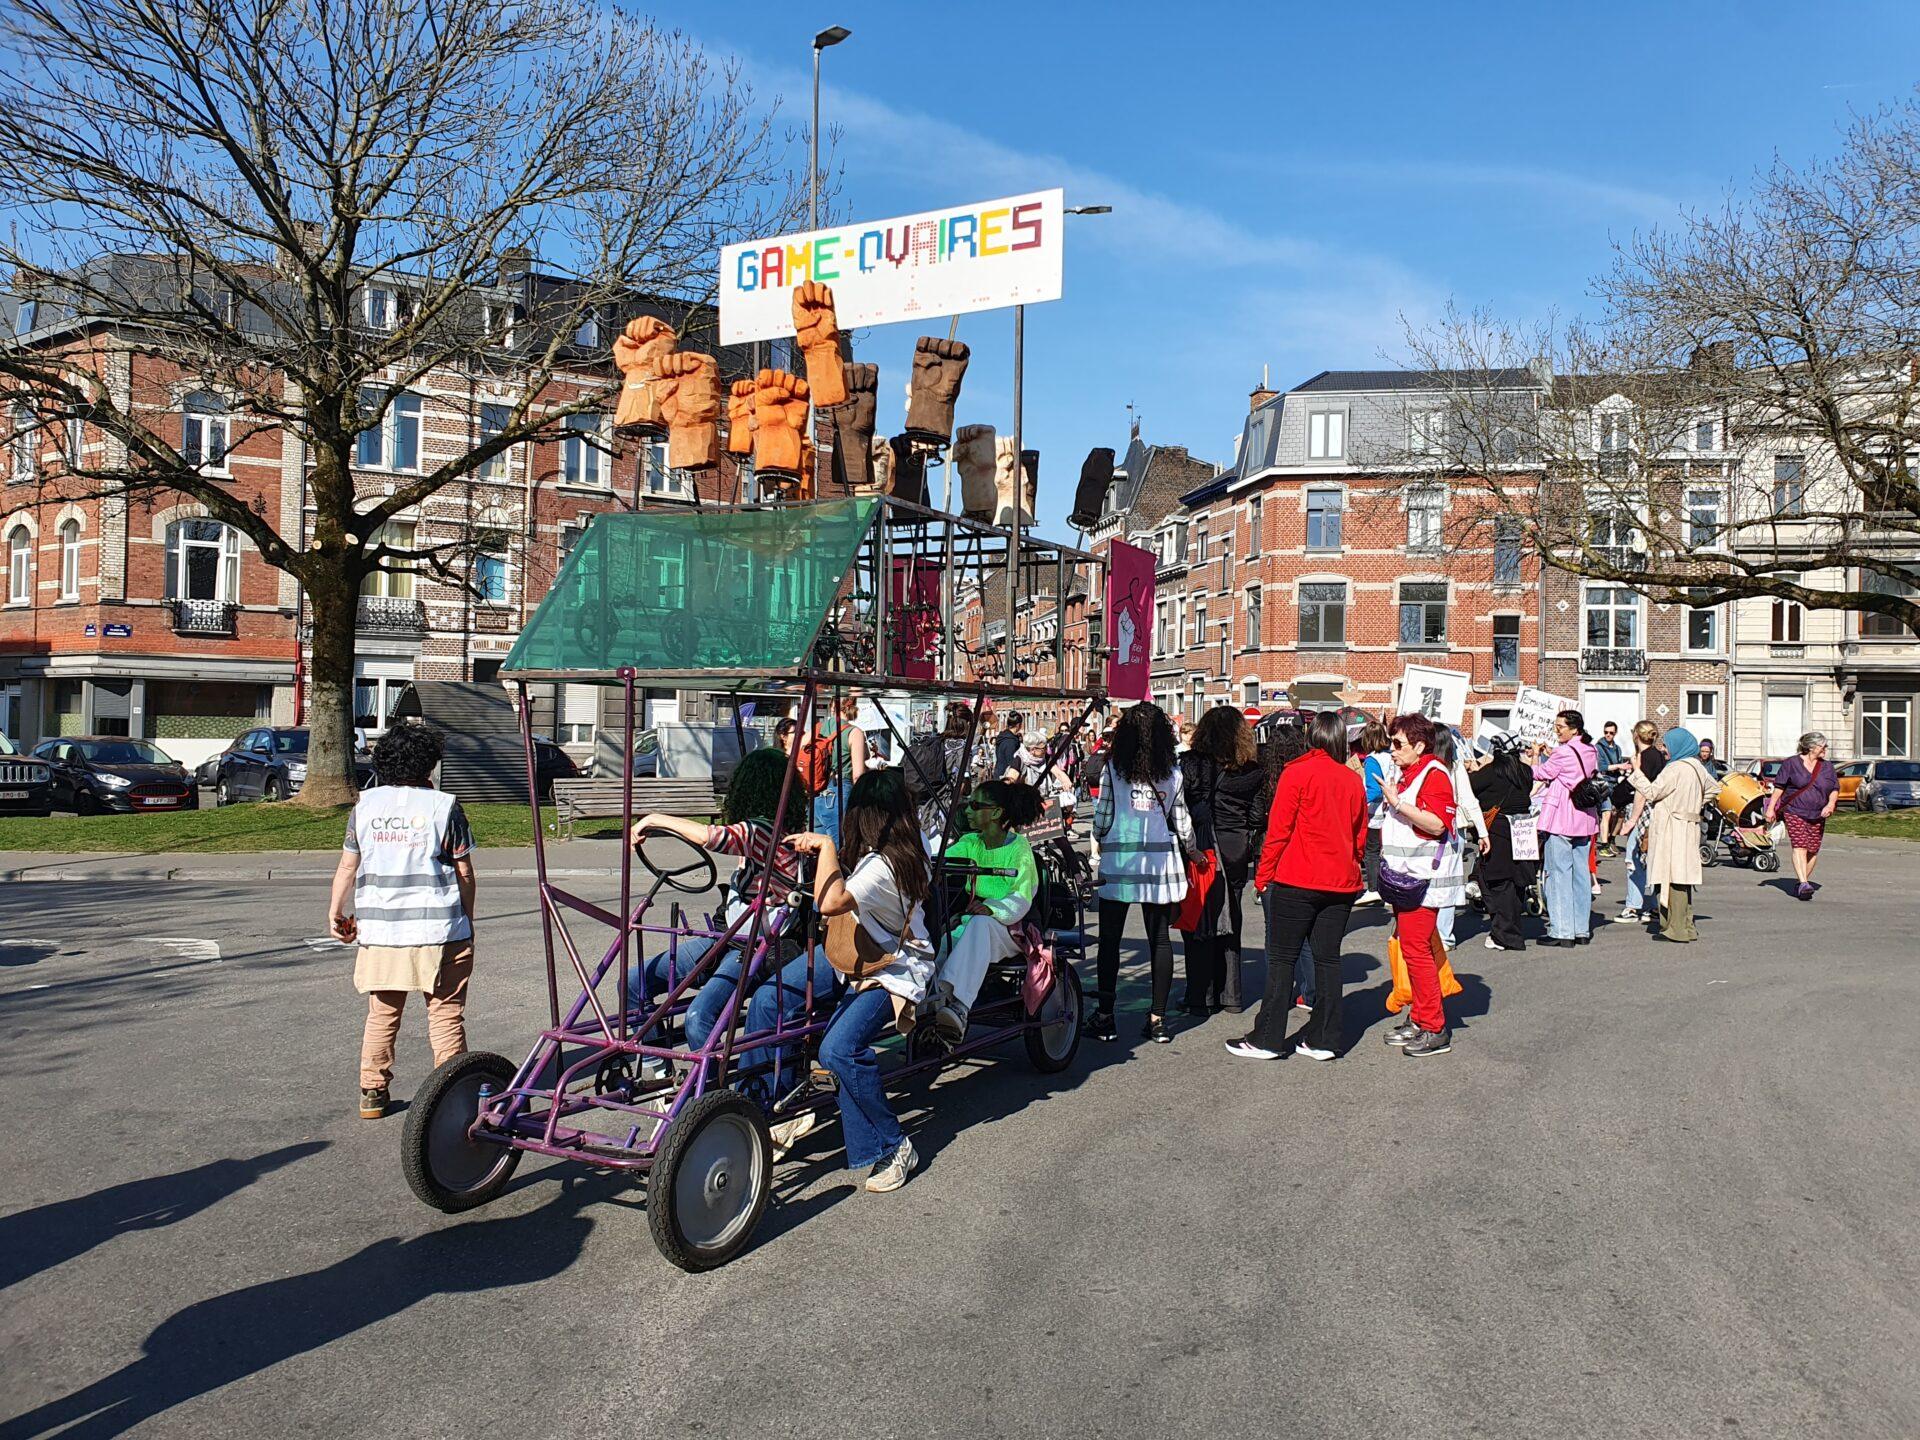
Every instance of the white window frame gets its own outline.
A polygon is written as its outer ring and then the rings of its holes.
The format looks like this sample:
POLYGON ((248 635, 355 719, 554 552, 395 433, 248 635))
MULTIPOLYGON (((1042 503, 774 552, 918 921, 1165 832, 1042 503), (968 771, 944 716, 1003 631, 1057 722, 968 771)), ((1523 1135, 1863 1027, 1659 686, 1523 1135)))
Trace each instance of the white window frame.
MULTIPOLYGON (((1305 512, 1306 527, 1304 547, 1308 553, 1337 554, 1344 548, 1344 511, 1345 491, 1337 486, 1309 486, 1306 491, 1305 512), (1319 512, 1324 516, 1331 515, 1334 544, 1315 544, 1313 540, 1313 524, 1316 513, 1314 503, 1315 497, 1330 497, 1333 502, 1331 510, 1319 512)), ((1322 542, 1325 537, 1323 524, 1322 542)))
POLYGON ((1246 605, 1245 614, 1245 650, 1258 653, 1264 646, 1264 605, 1263 588, 1258 584, 1247 586, 1244 592, 1246 605))
MULTIPOLYGON (((415 599, 415 578, 417 571, 410 565, 399 570, 377 569, 370 571, 363 579, 360 594, 362 598, 415 599)), ((390 520, 383 523, 372 538, 373 544, 384 544, 397 548, 412 549, 416 546, 417 528, 414 521, 390 520)))
POLYGON ((1719 447, 1716 443, 1717 435, 1717 422, 1712 418, 1696 420, 1694 428, 1695 450, 1700 453, 1717 453, 1719 447))
POLYGON ((588 312, 582 317, 573 337, 574 343, 577 347, 588 349, 596 349, 601 343, 602 328, 600 316, 594 312, 588 312))
POLYGON ((508 555, 496 550, 484 550, 476 553, 473 559, 473 574, 477 604, 488 606, 504 606, 510 603, 511 589, 511 569, 508 555), (478 584, 478 575, 482 562, 494 562, 498 564, 499 592, 497 596, 486 594, 478 584))
POLYGON ((1513 588, 1524 584, 1524 528, 1518 516, 1497 515, 1493 522, 1492 584, 1501 588, 1513 588), (1512 560, 1511 573, 1504 573, 1503 559, 1510 550, 1512 560))
POLYGON ((1800 455, 1775 455, 1771 494, 1772 506, 1771 515, 1776 519, 1793 519, 1805 516, 1807 483, 1805 457, 1800 455), (1783 486, 1787 491, 1783 502, 1783 486))
POLYGON ((240 532, 233 526, 202 516, 185 516, 172 522, 168 530, 179 532, 170 544, 171 562, 165 581, 166 598, 211 603, 238 604, 240 582, 240 532), (215 593, 211 596, 194 597, 189 594, 189 551, 195 549, 212 549, 216 552, 215 593), (219 536, 209 539, 189 539, 185 533, 187 526, 195 524, 209 524, 217 528, 219 536))
POLYGON ((78 413, 68 415, 68 442, 69 450, 68 463, 70 471, 82 467, 85 448, 85 417, 78 413))
POLYGON ((194 392, 183 397, 181 404, 181 457, 201 474, 226 475, 230 473, 231 424, 229 411, 224 400, 208 392, 194 392))
POLYGON ((9 580, 7 605, 26 605, 32 602, 32 568, 34 537, 26 524, 16 524, 7 534, 9 580))
POLYGON ((603 442, 604 418, 596 414, 575 414, 565 420, 566 435, 562 439, 561 483, 574 488, 606 491, 612 488, 610 460, 603 442))
POLYGON ((560 686, 559 716, 556 722, 556 740, 563 746, 592 744, 597 726, 598 704, 600 687, 588 685, 564 684, 560 686), (583 721, 576 718, 583 711, 590 717, 583 721))
POLYGON ((1189 646, 1193 648, 1202 648, 1206 643, 1205 631, 1208 612, 1208 606, 1203 601, 1193 605, 1191 611, 1192 630, 1189 646))
POLYGON ((1716 605, 1698 606, 1686 606, 1682 621, 1682 651, 1687 654, 1717 654, 1723 651, 1722 632, 1723 619, 1720 606, 1716 605), (1708 642, 1704 645, 1696 644, 1694 638, 1694 624, 1696 617, 1707 616, 1708 632, 1708 642))
POLYGON ((1518 682, 1520 675, 1521 639, 1525 616, 1517 612, 1495 612, 1490 618, 1489 640, 1490 650, 1491 680, 1495 683, 1518 682), (1513 665, 1511 674, 1502 674, 1500 668, 1499 642, 1507 637, 1513 640, 1513 665), (1501 621, 1512 621, 1512 636, 1508 637, 1501 633, 1500 626, 1501 621))
MULTIPOLYGON (((476 429, 479 440, 484 443, 503 433, 513 408, 510 403, 499 401, 481 401, 476 418, 476 429)), ((483 462, 478 470, 478 478, 490 481, 502 481, 510 478, 513 449, 509 448, 483 462)))
POLYGON ((78 520, 70 517, 59 525, 57 532, 60 550, 60 583, 59 598, 63 601, 77 601, 80 597, 80 576, 81 526, 78 520))
POLYGON ((1307 460, 1327 463, 1344 461, 1346 454, 1348 411, 1346 407, 1323 407, 1309 409, 1306 419, 1307 429, 1307 460))
POLYGON ((1259 707, 1261 702, 1260 691, 1260 683, 1258 679, 1247 679, 1242 681, 1242 697, 1243 707, 1259 707))
MULTIPOLYGON (((378 470, 401 474, 420 474, 423 462, 424 420, 423 397, 413 392, 398 392, 385 395, 386 407, 377 424, 368 427, 356 437, 355 468, 378 470), (370 433, 377 436, 377 456, 368 460, 360 440, 370 433), (412 455, 410 464, 400 464, 401 440, 407 436, 411 431, 412 455)), ((363 399, 362 404, 370 409, 380 401, 363 399)))
POLYGON ((1774 598, 1771 603, 1769 613, 1769 643, 1776 646, 1796 646, 1804 644, 1805 608, 1797 602, 1781 598, 1774 598))
POLYGON ((1858 733, 1861 740, 1857 752, 1860 759, 1913 759, 1913 704, 1910 696, 1898 694, 1864 693, 1856 697, 1859 708, 1858 733), (1870 709, 1880 723, 1881 743, 1877 749, 1870 749, 1867 742, 1867 727, 1870 709), (1895 749, 1888 744, 1889 726, 1896 721, 1901 729, 1902 747, 1895 749))
POLYGON ((1297 582, 1295 596, 1296 620, 1296 643, 1299 648, 1314 649, 1344 649, 1348 644, 1346 623, 1353 600, 1353 589, 1351 583, 1343 577, 1306 577, 1297 582), (1304 618, 1309 604, 1313 605, 1317 613, 1323 616, 1325 608, 1336 603, 1330 599, 1308 601, 1304 595, 1304 589, 1309 586, 1337 586, 1341 592, 1338 604, 1341 619, 1340 634, 1337 639, 1327 639, 1324 634, 1324 621, 1315 628, 1321 632, 1318 638, 1310 639, 1305 638, 1304 618))
POLYGON ((1444 541, 1446 494, 1444 487, 1436 485, 1423 485, 1410 488, 1405 494, 1404 503, 1406 522, 1406 549, 1417 552, 1432 552, 1441 548, 1444 541))
POLYGON ((1692 549, 1719 544, 1725 529, 1725 510, 1723 493, 1718 486, 1689 486, 1684 493, 1688 547, 1692 549))
POLYGON ((1396 645, 1404 649, 1442 649, 1448 646, 1447 632, 1451 605, 1450 587, 1443 579, 1410 577, 1399 580, 1395 592, 1396 645), (1405 610, 1410 606, 1420 607, 1421 633, 1417 639, 1408 640, 1404 633, 1405 610), (1440 634, 1438 640, 1425 639, 1426 622, 1434 605, 1439 606, 1440 634), (1439 595, 1408 598, 1407 593, 1410 586, 1429 587, 1439 590, 1439 595))
POLYGON ((31 403, 17 400, 12 408, 14 434, 12 443, 13 459, 12 479, 17 482, 30 482, 38 478, 40 467, 40 435, 37 412, 31 403))
POLYGON ((1248 500, 1246 510, 1248 525, 1248 547, 1246 551, 1246 559, 1251 560, 1257 559, 1262 552, 1262 531, 1264 504, 1263 497, 1256 495, 1248 500))
POLYGON ((1719 708, 1720 690, 1713 688, 1697 688, 1689 687, 1682 690, 1682 723, 1697 734, 1699 730, 1691 723, 1702 716, 1712 719, 1716 734, 1716 751, 1720 748, 1718 737, 1721 716, 1719 708), (1704 709, 1696 709, 1696 701, 1708 701, 1704 709))
POLYGON ((396 328, 398 316, 398 293, 393 286, 370 284, 362 288, 362 319, 364 324, 377 331, 390 332, 396 328))
POLYGON ((1642 612, 1642 597, 1627 587, 1604 583, 1593 583, 1583 587, 1581 598, 1581 649, 1645 650, 1645 618, 1642 612), (1592 638, 1591 616, 1601 612, 1611 617, 1607 627, 1608 637, 1604 643, 1596 644, 1592 638), (1618 621, 1621 616, 1631 616, 1630 639, 1624 644, 1618 640, 1619 627, 1618 621), (1595 595, 1607 596, 1604 603, 1595 604, 1595 595), (1627 597, 1627 605, 1620 602, 1620 596, 1627 597))
POLYGON ((651 498, 692 499, 694 494, 693 478, 689 472, 671 468, 668 464, 668 447, 664 439, 648 442, 644 493, 651 498))
POLYGON ((1408 416, 1408 438, 1409 452, 1412 456, 1429 459, 1445 456, 1447 411, 1442 406, 1419 406, 1410 408, 1408 416))

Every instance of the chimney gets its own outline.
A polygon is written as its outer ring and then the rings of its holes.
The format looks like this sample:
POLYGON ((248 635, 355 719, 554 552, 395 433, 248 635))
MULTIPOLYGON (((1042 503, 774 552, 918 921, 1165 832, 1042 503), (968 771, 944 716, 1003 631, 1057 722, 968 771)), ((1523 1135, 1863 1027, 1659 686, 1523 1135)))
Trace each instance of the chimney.
POLYGON ((1552 391, 1554 378, 1551 361, 1548 357, 1540 356, 1530 360, 1526 367, 1536 385, 1543 391, 1552 391))
POLYGON ((499 262, 498 283, 504 285, 520 279, 530 272, 533 266, 533 253, 528 247, 514 246, 502 252, 499 262))
POLYGON ((1697 347, 1692 353, 1689 360, 1689 368, 1696 373, 1730 378, 1734 368, 1735 352, 1734 342, 1730 340, 1718 340, 1697 347))
POLYGON ((1262 365, 1262 378, 1259 386, 1252 390, 1249 397, 1249 414, 1276 398, 1277 392, 1270 388, 1268 377, 1268 366, 1262 365))

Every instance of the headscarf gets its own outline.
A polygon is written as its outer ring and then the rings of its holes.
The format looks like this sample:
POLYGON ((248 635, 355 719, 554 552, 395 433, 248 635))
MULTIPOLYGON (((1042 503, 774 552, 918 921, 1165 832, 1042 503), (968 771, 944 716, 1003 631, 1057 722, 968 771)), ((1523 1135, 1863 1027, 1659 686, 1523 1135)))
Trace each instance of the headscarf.
POLYGON ((1689 731, 1682 727, 1675 727, 1666 731, 1662 738, 1667 750, 1669 760, 1674 762, 1697 757, 1699 746, 1698 739, 1689 731))

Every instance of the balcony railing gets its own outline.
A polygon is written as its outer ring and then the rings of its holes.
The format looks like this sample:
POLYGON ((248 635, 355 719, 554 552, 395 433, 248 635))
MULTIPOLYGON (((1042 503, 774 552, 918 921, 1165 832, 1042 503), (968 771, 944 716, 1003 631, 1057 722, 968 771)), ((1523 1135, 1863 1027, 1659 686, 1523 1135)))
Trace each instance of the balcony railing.
POLYGON ((356 629, 363 632, 416 635, 425 631, 424 607, 421 601, 411 598, 361 596, 357 602, 356 629))
POLYGON ((1647 672, 1647 656, 1643 648, 1586 647, 1581 650, 1580 669, 1583 674, 1609 676, 1644 676, 1647 672))
POLYGON ((1593 544, 1591 548, 1596 559, 1616 569, 1624 571, 1640 571, 1646 568, 1648 557, 1645 549, 1622 544, 1593 544))
POLYGON ((235 632, 237 604, 214 600, 176 599, 171 602, 173 626, 177 634, 232 636, 235 632))

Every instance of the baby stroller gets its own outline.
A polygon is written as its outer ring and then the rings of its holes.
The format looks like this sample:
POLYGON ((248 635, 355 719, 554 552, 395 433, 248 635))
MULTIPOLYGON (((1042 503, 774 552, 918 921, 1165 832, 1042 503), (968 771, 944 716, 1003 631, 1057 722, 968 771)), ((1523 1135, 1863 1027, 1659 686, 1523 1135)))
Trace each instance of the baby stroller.
POLYGON ((1778 872, 1781 862, 1765 819, 1767 791, 1752 775, 1729 775, 1702 806, 1700 855, 1703 866, 1711 867, 1719 864, 1723 855, 1733 863, 1745 864, 1762 873, 1778 872))

